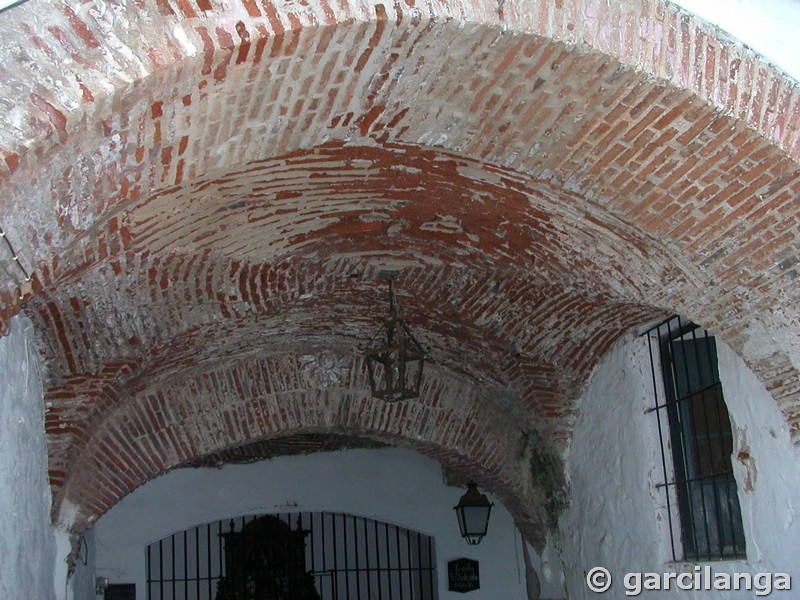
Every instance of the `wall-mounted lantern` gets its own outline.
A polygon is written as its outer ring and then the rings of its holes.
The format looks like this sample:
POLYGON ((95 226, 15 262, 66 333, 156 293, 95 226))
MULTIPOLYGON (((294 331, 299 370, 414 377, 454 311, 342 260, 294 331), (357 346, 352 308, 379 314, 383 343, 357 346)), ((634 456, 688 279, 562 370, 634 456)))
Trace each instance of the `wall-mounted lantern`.
POLYGON ((487 533, 490 512, 493 505, 486 496, 478 491, 476 484, 469 482, 467 491, 460 499, 458 503, 454 508, 456 512, 461 536, 471 545, 477 545, 487 533))

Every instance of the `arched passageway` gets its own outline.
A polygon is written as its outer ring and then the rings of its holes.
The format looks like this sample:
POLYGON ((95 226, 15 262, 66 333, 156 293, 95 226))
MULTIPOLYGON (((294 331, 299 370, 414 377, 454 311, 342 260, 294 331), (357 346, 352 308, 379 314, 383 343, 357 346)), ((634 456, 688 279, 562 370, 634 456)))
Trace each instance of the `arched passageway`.
POLYGON ((695 319, 737 350, 773 395, 798 440, 798 302, 798 85, 746 49, 665 2, 501 3, 388 4, 155 2, 68 7, 32 0, 2 16, 4 125, 0 139, 0 186, 4 232, 19 261, 4 253, 3 321, 23 310, 32 318, 48 367, 46 428, 56 516, 77 532, 132 489, 182 462, 234 445, 288 433, 326 431, 359 434, 408 445, 422 432, 419 449, 471 472, 507 502, 532 538, 546 528, 546 499, 560 480, 555 455, 568 448, 578 392, 604 352, 624 333, 675 310, 695 319), (402 408, 376 406, 363 395, 363 373, 356 359, 347 369, 352 391, 333 395, 301 385, 282 396, 265 388, 260 396, 235 385, 218 417, 255 410, 266 397, 285 418, 254 420, 250 431, 205 417, 216 390, 182 405, 187 386, 219 382, 254 361, 292 355, 291 365, 326 348, 344 356, 358 348, 384 308, 377 272, 398 269, 401 305, 438 364, 421 402, 402 408), (556 467, 544 487, 530 472, 533 454, 556 467), (435 409, 449 425, 440 431, 406 417, 435 409), (353 423, 337 420, 359 405, 365 407, 353 423), (177 420, 197 423, 175 440, 177 420), (467 392, 437 393, 444 380, 467 392), (106 494, 89 491, 102 480, 106 494))

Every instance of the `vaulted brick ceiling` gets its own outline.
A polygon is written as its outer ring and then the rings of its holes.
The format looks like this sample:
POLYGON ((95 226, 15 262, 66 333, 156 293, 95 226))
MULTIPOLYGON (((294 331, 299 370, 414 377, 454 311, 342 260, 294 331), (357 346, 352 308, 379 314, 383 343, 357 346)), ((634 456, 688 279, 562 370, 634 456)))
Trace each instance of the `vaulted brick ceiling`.
POLYGON ((46 362, 47 431, 56 518, 78 532, 141 483, 176 467, 284 436, 346 435, 411 446, 465 472, 500 496, 532 539, 540 539, 563 476, 555 456, 567 447, 579 391, 611 343, 672 311, 698 320, 734 347, 757 372, 798 432, 798 159, 800 155, 800 95, 796 84, 706 25, 661 2, 426 3, 224 2, 167 0, 65 6, 32 0, 0 15, 3 127, 0 133, 0 224, 32 278, 29 283, 0 247, 4 319, 22 310, 33 320, 46 362), (387 308, 382 270, 396 270, 400 309, 431 354, 432 363, 421 400, 388 406, 368 397, 360 354, 387 308))

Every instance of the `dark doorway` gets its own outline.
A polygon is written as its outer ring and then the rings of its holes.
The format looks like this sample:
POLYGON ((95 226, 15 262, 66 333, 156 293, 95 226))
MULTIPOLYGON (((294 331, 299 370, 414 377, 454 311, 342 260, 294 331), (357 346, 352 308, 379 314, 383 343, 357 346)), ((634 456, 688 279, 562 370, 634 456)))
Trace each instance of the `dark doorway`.
POLYGON ((314 586, 314 577, 306 570, 305 539, 309 532, 300 528, 292 530, 289 525, 276 517, 267 515, 253 520, 240 531, 235 531, 235 522, 231 520, 229 532, 223 534, 226 574, 218 583, 217 600, 321 600, 314 586))

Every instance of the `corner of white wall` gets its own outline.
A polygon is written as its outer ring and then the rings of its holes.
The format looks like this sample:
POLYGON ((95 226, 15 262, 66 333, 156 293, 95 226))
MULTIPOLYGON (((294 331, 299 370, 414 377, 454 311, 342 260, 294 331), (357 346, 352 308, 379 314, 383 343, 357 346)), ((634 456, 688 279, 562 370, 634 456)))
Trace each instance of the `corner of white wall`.
POLYGON ((26 319, 19 315, 11 320, 9 335, 0 339, 0 457, 0 554, 3 558, 3 570, 0 579, 0 598, 33 598, 47 600, 54 597, 53 579, 55 550, 55 540, 49 521, 51 498, 47 475, 47 456, 44 432, 44 408, 42 375, 38 356, 33 347, 32 324, 26 319))
MULTIPOLYGON (((653 405, 647 338, 628 336, 613 347, 594 372, 580 402, 569 457, 571 501, 559 522, 569 597, 573 600, 598 597, 587 589, 584 575, 594 567, 607 567, 618 586, 628 572, 662 573, 693 569, 696 563, 672 563, 664 495, 656 486, 663 480, 656 417, 644 411, 653 405)), ((720 377, 735 433, 733 461, 747 539, 747 560, 710 563, 714 572, 787 573, 800 585, 800 564, 796 561, 797 541, 800 537, 800 457, 792 444, 786 423, 772 396, 733 351, 717 339, 720 377)), ((661 598, 751 598, 754 591, 711 591, 689 592, 674 589, 654 596, 661 598)))
POLYGON ((68 532, 54 527, 54 534, 56 546, 54 559, 55 563, 54 572, 55 591, 57 600, 73 600, 74 595, 70 581, 70 576, 68 566, 68 558, 72 551, 72 545, 71 536, 68 532))
POLYGON ((738 485, 747 541, 748 564, 762 571, 778 571, 793 572, 800 586, 800 568, 796 559, 793 564, 786 565, 789 557, 796 557, 797 542, 800 538, 800 455, 792 443, 788 425, 777 404, 756 377, 730 348, 718 342, 718 359, 721 380, 734 431, 733 469, 738 485))

